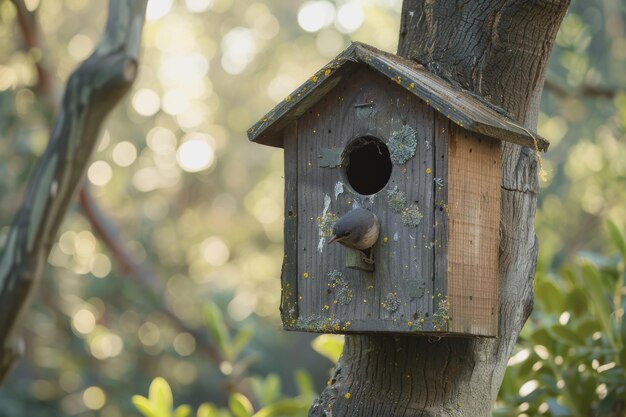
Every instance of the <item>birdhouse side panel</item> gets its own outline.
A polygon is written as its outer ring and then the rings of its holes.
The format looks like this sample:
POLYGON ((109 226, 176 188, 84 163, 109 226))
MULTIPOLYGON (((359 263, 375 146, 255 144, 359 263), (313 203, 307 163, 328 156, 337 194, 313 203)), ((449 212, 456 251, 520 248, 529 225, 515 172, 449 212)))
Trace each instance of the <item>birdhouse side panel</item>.
POLYGON ((281 301, 280 308, 283 325, 285 329, 293 329, 296 325, 298 316, 297 287, 298 219, 298 194, 297 190, 298 184, 297 125, 297 120, 286 127, 283 132, 284 138, 283 142, 284 152, 284 243, 285 252, 283 262, 281 276, 281 301))
POLYGON ((470 132, 455 125, 449 138, 449 169, 448 208, 449 212, 448 273, 448 303, 451 317, 450 332, 476 335, 497 336, 498 322, 498 274, 500 202, 501 198, 501 178, 500 141, 470 132))
MULTIPOLYGON (((378 332, 415 333, 446 330, 443 326, 436 330, 432 322, 439 296, 443 297, 444 278, 437 282, 434 276, 434 261, 437 245, 435 234, 436 180, 441 163, 435 163, 435 146, 436 112, 409 92, 369 69, 361 69, 347 77, 298 120, 297 226, 298 230, 297 265, 297 290, 298 316, 296 330, 348 333, 378 332), (389 179, 380 191, 367 195, 356 192, 342 165, 348 148, 359 138, 377 138, 391 154, 392 165, 389 179), (374 247, 374 271, 367 271, 366 265, 357 265, 362 253, 336 244, 327 245, 335 220, 356 207, 366 208, 378 216, 381 229, 380 236, 374 247)), ((374 173, 380 168, 372 166, 374 173)))

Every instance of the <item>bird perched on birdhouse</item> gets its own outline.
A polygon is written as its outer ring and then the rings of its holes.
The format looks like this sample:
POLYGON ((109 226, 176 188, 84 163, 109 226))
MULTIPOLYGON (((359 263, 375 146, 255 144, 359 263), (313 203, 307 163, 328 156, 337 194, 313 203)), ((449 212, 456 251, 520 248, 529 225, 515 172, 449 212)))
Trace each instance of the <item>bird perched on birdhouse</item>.
POLYGON ((360 250, 363 254, 362 260, 369 264, 373 264, 373 247, 379 236, 380 226, 379 221, 376 215, 370 211, 363 208, 355 208, 340 218, 333 226, 333 234, 330 238, 328 244, 337 242, 349 248, 360 250))

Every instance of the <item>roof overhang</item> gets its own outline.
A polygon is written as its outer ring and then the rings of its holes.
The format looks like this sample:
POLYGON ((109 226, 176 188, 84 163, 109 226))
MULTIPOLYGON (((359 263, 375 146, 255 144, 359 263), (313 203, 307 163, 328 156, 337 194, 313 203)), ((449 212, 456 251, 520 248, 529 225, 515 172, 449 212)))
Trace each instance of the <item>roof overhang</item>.
POLYGON ((537 134, 525 128, 500 109, 471 93, 454 86, 430 72, 423 66, 405 58, 384 52, 370 46, 355 42, 288 96, 248 130, 248 136, 251 141, 271 146, 283 147, 282 131, 287 125, 301 116, 347 76, 360 67, 364 65, 395 82, 401 87, 412 93, 456 124, 468 130, 494 138, 542 151, 548 150, 549 142, 537 134))

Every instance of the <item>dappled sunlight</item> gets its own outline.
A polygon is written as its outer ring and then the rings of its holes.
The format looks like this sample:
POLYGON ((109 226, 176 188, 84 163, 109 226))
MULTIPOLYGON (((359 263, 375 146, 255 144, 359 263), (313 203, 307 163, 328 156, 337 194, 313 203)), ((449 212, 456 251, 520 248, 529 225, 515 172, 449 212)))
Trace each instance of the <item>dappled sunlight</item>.
MULTIPOLYGON (((245 375, 248 366, 266 373, 268 368, 291 378, 295 362, 314 363, 316 380, 323 387, 328 370, 303 350, 293 353, 295 343, 309 344, 307 336, 282 333, 279 318, 281 265, 283 260, 284 186, 283 151, 248 142, 246 129, 355 40, 395 53, 398 42, 400 0, 149 0, 138 78, 125 99, 109 117, 85 174, 85 180, 135 264, 122 263, 77 207, 70 210, 50 251, 47 272, 26 324, 27 355, 2 400, 12 397, 54 405, 28 415, 75 415, 117 417, 130 414, 129 395, 145 389, 150 379, 161 374, 190 402, 225 399, 224 378, 242 385, 238 375, 245 375), (240 353, 232 352, 236 337, 249 324, 257 330, 240 353), (211 305, 222 311, 221 322, 208 312, 211 305), (220 334, 214 323, 222 323, 229 335, 220 334)), ((626 35, 622 17, 603 8, 611 5, 595 1, 575 4, 558 34, 548 76, 566 92, 545 88, 537 129, 552 145, 540 158, 544 173, 535 226, 540 242, 539 269, 550 272, 583 250, 604 248, 608 241, 598 231, 607 217, 626 228, 626 95, 621 87, 613 96, 597 98, 584 97, 585 86, 626 86, 626 35)), ((25 6, 39 15, 43 47, 24 51, 10 3, 0 4, 0 86, 0 131, 6 140, 0 141, 1 245, 6 241, 10 222, 36 158, 43 154, 55 109, 47 102, 59 103, 66 78, 94 50, 105 22, 106 2, 25 0, 25 6), (48 69, 52 86, 46 99, 38 88, 38 63, 48 69)), ((541 343, 517 349, 508 364, 540 372, 568 361, 566 350, 556 355, 541 343)), ((531 395, 543 381, 533 378, 510 389, 513 396, 531 395)), ((554 315, 553 325, 568 326, 577 319, 574 307, 554 315)), ((514 413, 550 412, 549 404, 522 402, 514 413)), ((596 362, 583 371, 607 372, 620 364, 596 362)), ((607 386, 598 384, 594 396, 608 396, 607 386)), ((565 382, 557 378, 554 385, 563 389, 565 382)))

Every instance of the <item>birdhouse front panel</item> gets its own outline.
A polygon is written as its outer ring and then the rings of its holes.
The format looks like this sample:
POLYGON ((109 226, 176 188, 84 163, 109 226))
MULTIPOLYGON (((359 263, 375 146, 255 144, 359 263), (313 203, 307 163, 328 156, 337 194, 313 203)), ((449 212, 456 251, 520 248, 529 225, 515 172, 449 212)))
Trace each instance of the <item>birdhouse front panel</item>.
POLYGON ((384 331, 402 332, 447 331, 446 280, 446 262, 434 263, 436 257, 445 258, 445 215, 445 179, 438 170, 446 164, 447 136, 435 137, 436 123, 443 121, 433 109, 389 80, 368 69, 359 69, 332 90, 297 121, 297 127, 289 129, 296 138, 286 138, 285 153, 297 159, 297 197, 296 282, 293 289, 298 312, 287 319, 286 326, 302 330, 351 332, 384 331), (374 268, 362 261, 363 253, 338 245, 327 245, 334 222, 355 207, 362 207, 374 213, 380 221, 380 236, 374 247, 374 268), (442 228, 441 239, 437 239, 437 225, 442 228))

